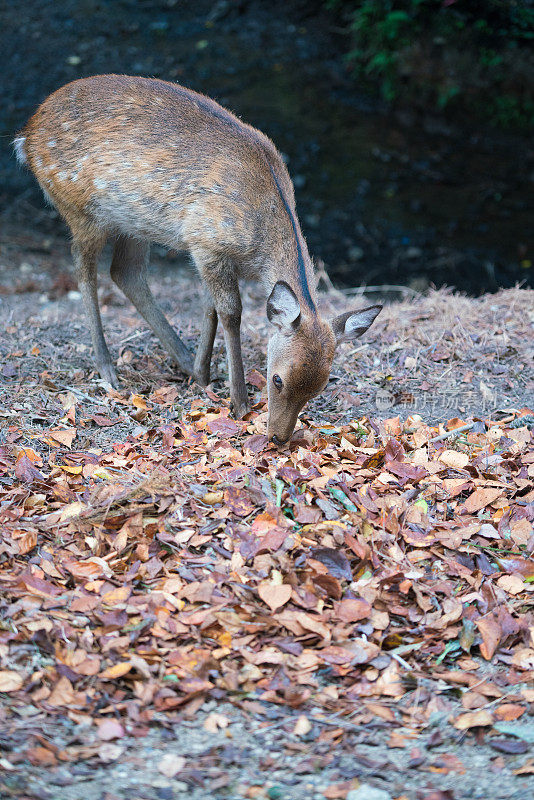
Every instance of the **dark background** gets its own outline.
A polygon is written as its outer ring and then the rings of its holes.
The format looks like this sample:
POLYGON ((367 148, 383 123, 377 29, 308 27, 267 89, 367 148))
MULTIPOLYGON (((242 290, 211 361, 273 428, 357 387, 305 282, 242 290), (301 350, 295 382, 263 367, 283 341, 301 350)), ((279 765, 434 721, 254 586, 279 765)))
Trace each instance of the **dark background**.
POLYGON ((333 279, 341 285, 404 284, 420 290, 429 285, 452 285, 473 294, 531 280, 533 243, 531 210, 534 158, 528 114, 504 113, 497 89, 486 81, 482 96, 472 78, 476 66, 481 76, 489 74, 481 58, 495 63, 506 49, 500 68, 504 81, 512 66, 520 78, 525 72, 524 49, 511 50, 508 31, 494 37, 493 51, 480 45, 479 30, 454 1, 427 3, 424 18, 409 18, 416 1, 376 0, 383 16, 355 35, 369 2, 261 2, 257 0, 201 0, 189 3, 178 0, 33 0, 21 4, 4 2, 0 7, 2 74, 0 89, 0 225, 6 230, 28 225, 48 236, 65 230, 53 210, 47 209, 31 174, 16 165, 9 143, 39 103, 52 91, 72 79, 99 73, 115 72, 162 77, 207 93, 268 134, 287 157, 296 188, 299 216, 313 256, 325 263, 333 279), (462 22, 462 47, 470 56, 463 63, 447 40, 453 11, 462 22), (425 27, 445 23, 445 38, 427 32, 425 27))

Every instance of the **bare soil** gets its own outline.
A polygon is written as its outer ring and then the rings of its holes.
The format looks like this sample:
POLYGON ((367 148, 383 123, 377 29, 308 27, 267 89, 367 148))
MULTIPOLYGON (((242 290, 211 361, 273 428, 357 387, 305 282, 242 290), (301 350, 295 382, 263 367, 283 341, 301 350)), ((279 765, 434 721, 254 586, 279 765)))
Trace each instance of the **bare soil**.
MULTIPOLYGON (((363 416, 407 416, 416 412, 430 422, 458 417, 465 420, 529 406, 534 395, 533 290, 511 289, 473 299, 443 289, 422 295, 411 292, 404 299, 388 302, 395 293, 381 292, 358 297, 332 290, 321 294, 322 311, 326 315, 373 302, 385 302, 384 310, 362 340, 339 351, 327 390, 310 404, 304 414, 331 424, 363 416)), ((26 229, 12 228, 4 236, 0 277, 0 300, 5 333, 0 340, 1 372, 4 424, 8 424, 11 416, 23 419, 29 430, 47 421, 34 415, 35 400, 54 405, 58 394, 72 389, 94 414, 97 407, 107 404, 106 393, 93 369, 89 335, 72 271, 67 239, 45 238, 26 229)), ((148 393, 164 383, 177 382, 181 405, 206 395, 202 389, 180 375, 137 313, 110 279, 105 256, 100 277, 100 298, 108 344, 117 359, 124 393, 148 393)), ((196 274, 185 259, 156 248, 152 261, 151 283, 154 294, 192 352, 199 329, 200 285, 196 274)), ((264 310, 264 299, 253 285, 243 287, 244 311, 242 334, 246 368, 264 371, 268 325, 264 310)), ((212 388, 223 398, 228 394, 223 342, 220 335, 215 345, 212 388)), ((102 446, 128 434, 139 423, 122 420, 121 426, 88 431, 92 445, 102 446)), ((258 390, 250 385, 252 399, 258 390)))

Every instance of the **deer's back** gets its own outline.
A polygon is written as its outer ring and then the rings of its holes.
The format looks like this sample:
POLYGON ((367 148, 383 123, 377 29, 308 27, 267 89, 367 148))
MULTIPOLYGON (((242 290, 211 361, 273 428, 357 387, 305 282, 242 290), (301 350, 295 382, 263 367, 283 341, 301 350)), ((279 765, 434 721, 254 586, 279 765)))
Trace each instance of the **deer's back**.
POLYGON ((268 227, 280 219, 284 202, 294 205, 291 183, 282 160, 271 141, 208 98, 180 86, 159 80, 110 75, 78 80, 59 89, 43 102, 23 131, 25 156, 44 190, 67 218, 75 213, 86 216, 104 229, 189 248, 211 242, 242 253, 255 248, 268 227))

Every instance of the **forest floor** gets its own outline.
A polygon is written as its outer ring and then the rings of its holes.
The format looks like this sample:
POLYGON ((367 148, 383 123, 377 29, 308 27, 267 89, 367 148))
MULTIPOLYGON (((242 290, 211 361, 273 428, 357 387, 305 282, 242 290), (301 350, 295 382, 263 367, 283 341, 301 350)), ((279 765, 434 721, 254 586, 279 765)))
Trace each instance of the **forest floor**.
MULTIPOLYGON (((93 372, 87 327, 72 274, 67 242, 18 228, 6 231, 1 263, 0 414, 0 797, 21 800, 171 800, 178 797, 385 800, 527 799, 534 791, 533 726, 532 526, 533 291, 514 288, 471 300, 444 289, 389 302, 364 338, 338 352, 328 389, 306 409, 290 447, 278 454, 265 440, 265 345, 268 332, 263 303, 253 286, 244 289, 243 341, 253 411, 247 420, 234 422, 229 414, 223 345, 219 336, 215 347, 215 378, 208 393, 179 376, 142 321, 102 269, 100 295, 108 343, 119 364, 120 392, 108 391, 93 372)), ((155 296, 192 351, 199 331, 198 282, 192 269, 155 250, 151 280, 155 296)), ((330 291, 320 295, 324 312, 333 314, 369 300, 330 291)))

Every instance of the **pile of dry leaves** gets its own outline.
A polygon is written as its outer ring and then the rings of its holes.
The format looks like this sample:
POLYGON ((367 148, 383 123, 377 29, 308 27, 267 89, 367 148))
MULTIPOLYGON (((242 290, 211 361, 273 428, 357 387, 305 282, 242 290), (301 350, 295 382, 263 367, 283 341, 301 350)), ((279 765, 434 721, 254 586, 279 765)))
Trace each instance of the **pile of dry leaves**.
MULTIPOLYGON (((394 719, 392 704, 398 705, 404 724, 421 727, 438 707, 440 691, 455 686, 462 692, 463 712, 452 721, 458 730, 492 728, 503 736, 534 700, 534 618, 532 607, 534 584, 534 459, 529 408, 492 421, 451 420, 444 426, 430 427, 419 417, 359 420, 339 427, 304 427, 285 452, 276 451, 265 438, 266 406, 260 395, 246 421, 234 421, 215 394, 195 401, 179 420, 168 421, 178 390, 168 384, 148 396, 112 394, 114 408, 146 424, 107 451, 74 449, 76 434, 91 422, 111 424, 104 414, 87 421, 74 394, 63 395, 65 415, 59 427, 39 433, 30 444, 17 424, 11 425, 0 455, 0 687, 12 705, 32 704, 50 713, 67 713, 77 722, 85 716, 121 715, 142 729, 157 713, 181 708, 191 715, 208 696, 248 703, 251 711, 259 700, 360 718, 394 719)), ((262 377, 254 372, 248 379, 261 389, 262 377)))

